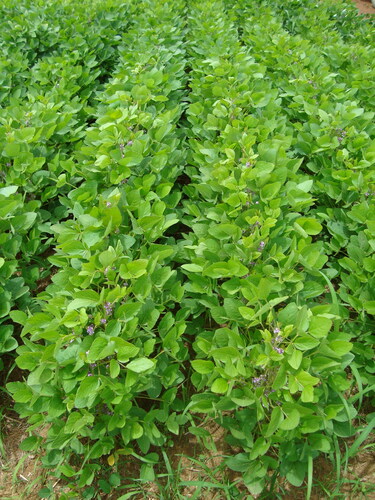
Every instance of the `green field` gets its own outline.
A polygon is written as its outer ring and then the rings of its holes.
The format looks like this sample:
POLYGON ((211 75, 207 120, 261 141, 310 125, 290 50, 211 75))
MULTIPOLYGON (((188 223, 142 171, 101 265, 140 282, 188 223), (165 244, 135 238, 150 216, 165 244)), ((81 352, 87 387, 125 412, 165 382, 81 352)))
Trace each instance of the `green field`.
POLYGON ((18 445, 23 461, 32 456, 41 474, 19 490, 20 461, 12 475, 13 493, 0 477, 0 498, 97 499, 179 499, 374 498, 374 484, 362 477, 347 479, 351 459, 373 451, 375 384, 374 336, 375 317, 375 23, 358 14, 350 0, 128 0, 3 1, 0 9, 0 335, 2 406, 2 463, 8 463, 6 418, 16 420, 25 434, 18 445), (322 462, 331 472, 322 480, 322 462))

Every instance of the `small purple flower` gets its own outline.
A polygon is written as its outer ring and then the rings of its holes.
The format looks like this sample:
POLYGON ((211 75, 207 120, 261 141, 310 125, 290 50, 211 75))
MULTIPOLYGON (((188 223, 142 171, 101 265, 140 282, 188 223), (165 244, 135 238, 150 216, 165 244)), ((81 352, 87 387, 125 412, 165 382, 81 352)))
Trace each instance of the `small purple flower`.
POLYGON ((106 324, 107 322, 107 320, 105 318, 101 318, 100 321, 101 324, 106 324))
POLYGON ((112 203, 109 201, 106 202, 106 207, 109 208, 112 206, 112 203))
POLYGON ((111 315, 113 311, 113 307, 111 303, 110 302, 107 302, 104 304, 104 308, 107 315, 111 315))
POLYGON ((123 151, 124 147, 124 145, 125 144, 121 143, 119 145, 120 150, 123 151))
POLYGON ((274 349, 277 353, 282 354, 284 353, 284 350, 283 349, 278 347, 274 347, 274 349))
POLYGON ((89 325, 91 326, 88 326, 86 330, 89 335, 93 335, 95 330, 94 327, 94 325, 89 325))
POLYGON ((275 337, 275 342, 278 343, 279 343, 283 341, 283 337, 279 335, 275 337))
POLYGON ((276 329, 275 327, 273 331, 275 334, 280 333, 280 329, 276 327, 276 329))
POLYGON ((123 286, 126 287, 130 286, 127 284, 129 283, 125 281, 124 283, 123 281, 123 286))
POLYGON ((259 245, 258 250, 259 252, 263 251, 263 250, 265 246, 265 242, 263 241, 261 241, 259 245))
POLYGON ((254 377, 252 380, 253 385, 255 386, 259 386, 263 383, 266 382, 267 379, 266 375, 263 374, 258 377, 254 377))
POLYGON ((246 162, 246 165, 245 165, 248 169, 251 165, 251 163, 250 162, 246 162))
POLYGON ((127 146, 131 146, 133 143, 132 139, 131 141, 130 139, 127 143, 127 146))
POLYGON ((87 376, 90 377, 94 375, 90 372, 88 372, 87 376))

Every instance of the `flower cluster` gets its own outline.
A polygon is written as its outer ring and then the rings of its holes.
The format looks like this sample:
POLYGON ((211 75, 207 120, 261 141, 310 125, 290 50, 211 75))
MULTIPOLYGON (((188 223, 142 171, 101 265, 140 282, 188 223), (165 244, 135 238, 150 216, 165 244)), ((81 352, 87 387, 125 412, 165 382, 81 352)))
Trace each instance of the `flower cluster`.
POLYGON ((344 129, 340 128, 339 128, 335 131, 339 142, 341 143, 344 138, 346 137, 347 133, 344 129))
POLYGON ((276 336, 271 340, 272 345, 273 343, 273 348, 277 353, 282 354, 284 353, 284 349, 274 344, 278 344, 282 342, 283 340, 283 338, 280 334, 279 336, 280 330, 278 327, 274 328, 273 332, 276 336))
POLYGON ((110 302, 106 302, 104 305, 105 312, 108 316, 112 314, 113 312, 113 306, 110 302))
POLYGON ((263 241, 262 240, 259 244, 258 251, 261 252, 262 252, 265 246, 265 242, 263 241))
POLYGON ((261 385, 267 381, 267 379, 266 375, 263 374, 258 377, 256 377, 252 378, 252 384, 256 387, 260 386, 261 385))

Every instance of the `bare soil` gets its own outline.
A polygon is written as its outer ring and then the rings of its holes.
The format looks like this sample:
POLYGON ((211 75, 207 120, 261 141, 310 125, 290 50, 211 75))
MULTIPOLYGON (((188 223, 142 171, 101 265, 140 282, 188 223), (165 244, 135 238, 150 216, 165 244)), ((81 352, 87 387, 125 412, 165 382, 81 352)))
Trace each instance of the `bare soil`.
POLYGON ((365 14, 375 14, 375 9, 372 5, 370 0, 353 0, 357 7, 360 13, 365 14))
MULTIPOLYGON (((211 434, 210 449, 205 448, 191 433, 176 438, 175 444, 166 452, 172 469, 178 478, 180 498, 198 498, 202 500, 228 500, 219 489, 203 488, 197 497, 197 487, 194 482, 206 481, 210 483, 215 479, 219 482, 238 483, 238 489, 244 494, 243 498, 257 498, 249 496, 246 488, 241 482, 240 474, 226 469, 223 463, 225 457, 236 452, 225 442, 225 431, 213 421, 209 421, 204 427, 211 434)), ((11 417, 5 417, 5 426, 2 430, 4 437, 4 445, 7 455, 0 458, 0 500, 39 500, 38 491, 47 484, 52 485, 57 499, 65 489, 63 484, 48 476, 45 469, 41 466, 38 455, 19 450, 19 443, 26 437, 26 423, 11 417)), ((339 498, 343 500, 375 500, 375 450, 371 448, 361 452, 350 461, 346 470, 341 471, 341 486, 337 489, 336 473, 330 460, 321 455, 314 463, 314 479, 311 500, 326 500, 330 498, 339 498)), ((124 479, 124 484, 134 484, 133 479, 139 477, 140 465, 137 460, 130 456, 124 458, 124 463, 115 464, 113 472, 117 469, 124 479)), ((287 500, 306 500, 306 483, 299 488, 292 487, 281 478, 278 482, 278 497, 287 500)), ((156 483, 150 482, 139 486, 143 493, 133 497, 135 500, 160 500, 160 491, 156 483)), ((134 490, 132 488, 115 492, 109 495, 101 494, 102 499, 115 500, 125 493, 134 490)), ((161 463, 158 482, 166 484, 167 469, 161 463)), ((170 499, 175 498, 176 489, 172 488, 170 499)))

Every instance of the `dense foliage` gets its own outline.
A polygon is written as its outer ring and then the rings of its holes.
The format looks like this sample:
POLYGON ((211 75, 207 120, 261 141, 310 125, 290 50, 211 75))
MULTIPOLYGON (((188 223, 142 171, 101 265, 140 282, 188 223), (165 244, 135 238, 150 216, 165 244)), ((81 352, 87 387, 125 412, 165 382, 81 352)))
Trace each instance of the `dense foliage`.
MULTIPOLYGON (((340 440, 363 430, 363 440, 375 425, 374 413, 358 418, 364 400, 374 401, 375 227, 374 23, 357 16, 350 3, 304 0, 174 0, 50 2, 5 1, 1 8, 1 46, 0 311, 1 353, 17 349, 16 363, 25 379, 7 384, 19 415, 29 422, 29 437, 21 444, 24 451, 43 449, 42 464, 71 481, 72 493, 96 483, 104 456, 110 467, 132 454, 142 460, 141 479, 152 480, 160 452, 177 435, 189 432, 204 440, 210 436, 201 421, 211 417, 227 430, 227 442, 236 450, 226 461, 228 467, 241 473, 249 493, 260 494, 279 474, 295 486, 312 476, 314 458, 337 451, 340 440), (40 428, 48 429, 47 438, 40 437, 40 428)), ((99 493, 94 486, 85 493, 88 499, 99 493)))

